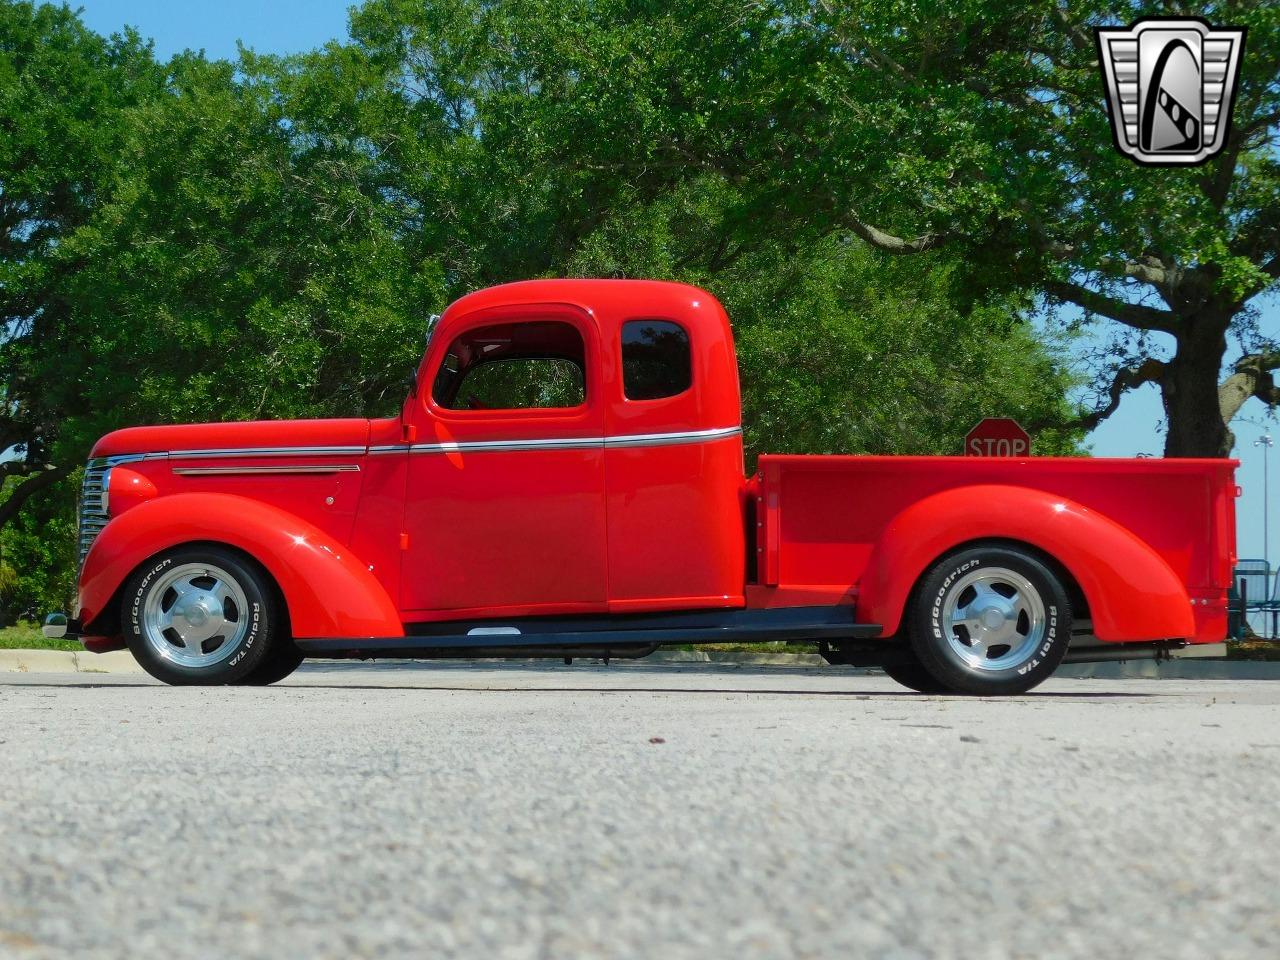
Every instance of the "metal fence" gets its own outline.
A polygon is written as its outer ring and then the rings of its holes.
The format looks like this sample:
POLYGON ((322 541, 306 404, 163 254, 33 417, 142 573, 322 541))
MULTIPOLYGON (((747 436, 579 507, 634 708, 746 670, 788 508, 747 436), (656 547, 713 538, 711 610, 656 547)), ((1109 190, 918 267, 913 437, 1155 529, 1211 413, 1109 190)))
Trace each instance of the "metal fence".
POLYGON ((1232 605, 1236 613, 1233 619, 1233 634, 1238 637, 1250 633, 1257 637, 1275 639, 1280 632, 1280 582, 1266 560, 1244 559, 1237 561, 1234 574, 1233 601, 1232 605))

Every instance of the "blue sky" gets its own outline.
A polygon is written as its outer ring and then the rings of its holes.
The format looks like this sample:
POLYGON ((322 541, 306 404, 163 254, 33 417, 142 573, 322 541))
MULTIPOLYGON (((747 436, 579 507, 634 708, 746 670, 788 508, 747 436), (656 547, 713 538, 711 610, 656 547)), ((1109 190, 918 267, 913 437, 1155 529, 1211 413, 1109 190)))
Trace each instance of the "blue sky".
MULTIPOLYGON (((81 0, 84 20, 94 30, 108 35, 130 24, 155 42, 156 53, 164 59, 185 49, 204 50, 209 57, 235 57, 237 40, 263 53, 289 53, 310 50, 332 39, 346 39, 347 12, 352 0, 132 0, 81 0)), ((1269 419, 1265 407, 1252 400, 1233 427, 1238 442, 1235 454, 1243 463, 1238 475, 1245 494, 1239 502, 1239 552, 1242 557, 1263 557, 1263 451, 1253 443, 1269 426, 1279 445, 1269 454, 1280 477, 1280 420, 1269 419)), ((1140 453, 1159 455, 1163 447, 1161 426, 1163 415, 1158 390, 1150 385, 1128 394, 1115 414, 1094 432, 1089 443, 1097 456, 1133 456, 1140 453)), ((1262 324, 1264 332, 1280 337, 1280 298, 1273 297, 1263 305, 1262 324)), ((1271 505, 1275 514, 1269 539, 1274 548, 1280 528, 1280 500, 1271 505)), ((1280 549, 1270 550, 1272 561, 1280 563, 1280 549)))
POLYGON ((136 27, 143 36, 154 39, 157 54, 163 59, 187 49, 202 50, 213 58, 235 58, 237 40, 262 53, 293 53, 313 49, 332 39, 346 38, 347 12, 353 0, 167 0, 81 0, 67 5, 82 7, 84 23, 97 32, 110 35, 128 25, 136 27))

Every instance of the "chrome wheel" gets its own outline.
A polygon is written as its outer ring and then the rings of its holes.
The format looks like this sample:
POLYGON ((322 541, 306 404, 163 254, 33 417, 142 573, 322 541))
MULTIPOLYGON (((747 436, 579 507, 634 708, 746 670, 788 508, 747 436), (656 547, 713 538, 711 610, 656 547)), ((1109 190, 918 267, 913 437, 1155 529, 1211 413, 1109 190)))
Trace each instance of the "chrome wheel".
POLYGON ((941 620, 945 638, 952 650, 971 668, 989 671, 1001 671, 1020 666, 1034 655, 1044 638, 1046 630, 1045 606, 1039 592, 1025 576, 1007 568, 989 567, 970 572, 952 586, 944 601, 941 620))
POLYGON ((141 619, 141 634, 147 645, 159 657, 185 667, 209 667, 226 659, 239 647, 250 626, 249 605, 243 588, 231 574, 216 565, 199 563, 183 563, 163 573, 146 597, 141 619))

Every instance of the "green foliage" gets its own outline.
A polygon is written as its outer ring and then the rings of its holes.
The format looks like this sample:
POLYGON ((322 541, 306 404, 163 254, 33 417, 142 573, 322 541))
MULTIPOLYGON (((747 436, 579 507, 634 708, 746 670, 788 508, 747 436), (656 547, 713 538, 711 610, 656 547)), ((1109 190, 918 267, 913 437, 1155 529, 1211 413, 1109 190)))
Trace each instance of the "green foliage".
POLYGON ((962 437, 983 416, 1012 416, 1038 430, 1035 449, 1042 454, 1075 454, 1080 432, 1053 428, 1071 419, 1065 397, 1074 379, 1023 318, 1028 299, 1014 294, 972 299, 963 267, 946 256, 924 255, 922 260, 896 259, 838 235, 792 238, 790 243, 761 238, 708 270, 698 252, 725 244, 725 222, 736 195, 715 177, 681 188, 653 204, 628 206, 583 239, 567 270, 581 276, 662 276, 710 288, 725 305, 734 324, 742 386, 747 444, 751 457, 760 452, 960 454, 962 437))
MULTIPOLYGON (((76 553, 76 532, 75 501, 81 473, 77 470, 69 480, 42 497, 33 497, 16 517, 0 531, 0 626, 11 624, 20 618, 37 619, 50 610, 71 610, 75 591, 76 553)), ((16 477, 5 481, 6 493, 20 481, 16 477)))
POLYGON ((48 639, 44 638, 37 623, 33 621, 24 621, 5 627, 0 627, 0 650, 9 649, 42 649, 61 650, 71 652, 83 651, 83 646, 78 640, 58 639, 48 639))
POLYGON ((956 311, 954 265, 936 258, 923 264, 893 261, 862 246, 833 241, 807 252, 800 266, 779 265, 746 278, 728 299, 740 301, 737 341, 744 385, 744 417, 750 449, 756 452, 911 454, 961 454, 961 438, 984 416, 1011 416, 1037 430, 1035 452, 1042 455, 1075 453, 1078 433, 1042 428, 1068 419, 1064 397, 1072 378, 1048 353, 1010 303, 1003 299, 956 311), (767 299, 768 287, 786 282, 787 295, 767 299))
POLYGON ((585 397, 582 369, 575 363, 561 358, 530 358, 516 360, 487 362, 472 368, 461 385, 458 397, 453 405, 455 409, 505 409, 573 407, 583 404, 585 397))

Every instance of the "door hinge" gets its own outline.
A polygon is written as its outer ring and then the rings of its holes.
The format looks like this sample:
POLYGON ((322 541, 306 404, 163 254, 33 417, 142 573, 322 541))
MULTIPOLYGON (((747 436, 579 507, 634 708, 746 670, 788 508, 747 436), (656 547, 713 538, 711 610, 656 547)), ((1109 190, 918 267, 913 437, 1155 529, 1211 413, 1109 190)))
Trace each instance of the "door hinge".
POLYGON ((409 548, 410 538, 408 532, 402 532, 400 535, 400 549, 406 552, 409 548))

